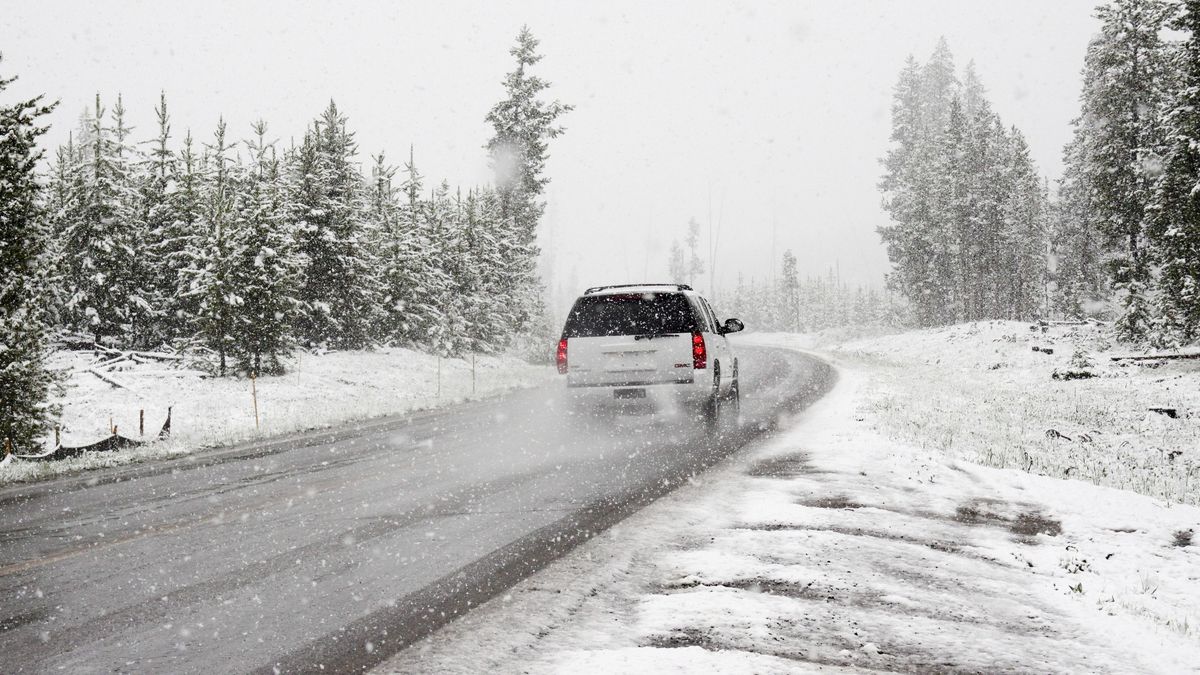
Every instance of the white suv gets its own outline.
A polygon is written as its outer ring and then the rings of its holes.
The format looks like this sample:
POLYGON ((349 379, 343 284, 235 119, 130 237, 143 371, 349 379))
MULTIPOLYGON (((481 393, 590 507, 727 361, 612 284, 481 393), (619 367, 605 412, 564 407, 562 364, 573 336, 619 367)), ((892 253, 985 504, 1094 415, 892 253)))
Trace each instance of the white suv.
POLYGON ((568 388, 593 391, 614 399, 646 399, 647 393, 672 394, 686 402, 699 403, 703 412, 712 419, 719 415, 723 402, 739 403, 738 361, 725 335, 744 329, 739 319, 728 319, 721 325, 707 301, 688 286, 679 284, 642 284, 590 288, 576 300, 568 316, 557 349, 557 370, 566 376, 568 388))

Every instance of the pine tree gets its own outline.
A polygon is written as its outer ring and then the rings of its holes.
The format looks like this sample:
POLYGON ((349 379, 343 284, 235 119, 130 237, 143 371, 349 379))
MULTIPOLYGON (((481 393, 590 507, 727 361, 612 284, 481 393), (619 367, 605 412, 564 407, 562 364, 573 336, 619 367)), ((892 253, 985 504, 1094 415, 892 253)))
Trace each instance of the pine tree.
POLYGON ((160 250, 156 260, 167 268, 160 271, 165 290, 168 284, 174 283, 174 294, 164 304, 164 326, 167 340, 185 339, 193 334, 193 329, 200 316, 200 293, 193 292, 191 285, 196 276, 195 271, 204 268, 203 243, 206 239, 202 223, 204 179, 201 160, 194 151, 192 135, 188 130, 170 181, 176 188, 168 194, 168 207, 173 218, 159 240, 160 250))
POLYGON ((1145 337, 1151 323, 1149 292, 1152 265, 1146 241, 1147 206, 1158 168, 1162 139, 1159 111, 1162 107, 1168 50, 1159 35, 1173 8, 1162 0, 1114 0, 1096 11, 1103 24, 1100 35, 1090 43, 1085 61, 1081 116, 1076 125, 1087 149, 1080 155, 1088 161, 1077 169, 1089 197, 1089 213, 1106 240, 1109 251, 1109 271, 1114 287, 1120 292, 1122 309, 1116 325, 1120 338, 1134 340, 1145 337))
POLYGON ((67 319, 73 326, 91 333, 97 341, 124 342, 131 336, 133 322, 139 322, 148 306, 139 283, 135 248, 141 224, 136 209, 136 195, 129 176, 130 149, 124 144, 129 132, 120 119, 115 130, 105 124, 105 111, 97 94, 94 112, 85 116, 78 164, 72 168, 69 205, 62 219, 67 297, 67 319))
POLYGON ((378 282, 377 265, 371 254, 371 243, 375 238, 371 232, 364 198, 363 179, 354 162, 357 152, 353 134, 347 130, 347 120, 332 102, 306 135, 293 163, 293 192, 291 200, 297 210, 295 216, 300 251, 304 259, 299 296, 304 305, 299 321, 299 335, 307 344, 356 349, 366 347, 372 336, 377 313, 378 282))
POLYGON ((919 325, 935 325, 938 321, 938 306, 941 299, 935 291, 937 283, 932 239, 928 231, 932 227, 933 143, 942 131, 925 122, 925 106, 922 99, 922 77, 920 64, 910 55, 895 87, 892 110, 892 143, 883 161, 885 173, 879 185, 883 198, 884 209, 889 212, 892 222, 878 229, 895 269, 888 279, 895 289, 913 302, 919 325))
POLYGON ((1200 0, 1185 0, 1182 13, 1172 22, 1172 28, 1188 33, 1175 58, 1180 78, 1178 91, 1165 117, 1165 152, 1162 175, 1157 183, 1151 210, 1149 233, 1154 244, 1156 256, 1161 264, 1157 310, 1160 316, 1160 342, 1188 343, 1200 340, 1200 0))
POLYGON ((234 206, 235 185, 232 167, 234 160, 229 155, 231 148, 226 139, 226 125, 223 118, 218 121, 213 144, 206 146, 207 158, 205 175, 201 190, 199 221, 200 234, 194 241, 189 256, 190 265, 182 271, 188 295, 195 299, 197 308, 194 323, 202 343, 216 353, 218 374, 224 376, 229 370, 229 360, 234 348, 234 324, 236 307, 243 302, 233 271, 235 257, 234 206))
POLYGON ((382 342, 392 344, 403 341, 406 310, 406 297, 410 294, 413 283, 409 281, 413 271, 411 233, 405 232, 400 227, 400 206, 398 200, 399 190, 393 183, 397 169, 387 164, 384 154, 375 155, 372 170, 369 204, 369 217, 373 223, 373 231, 378 239, 372 247, 380 265, 381 321, 378 334, 382 342))
POLYGON ((1064 170, 1058 185, 1058 197, 1052 208, 1053 235, 1051 242, 1052 275, 1055 288, 1053 304, 1063 316, 1078 319, 1090 314, 1095 314, 1109 293, 1107 274, 1103 264, 1106 248, 1092 212, 1092 195, 1083 169, 1091 161, 1088 155, 1090 147, 1079 126, 1076 127, 1074 138, 1064 149, 1064 170))
POLYGON ((945 304, 936 314, 939 323, 951 323, 970 319, 975 314, 970 293, 971 263, 979 243, 973 236, 975 169, 971 164, 969 128, 958 97, 954 96, 951 101, 946 130, 938 147, 938 179, 935 187, 933 241, 935 281, 934 287, 945 304))
POLYGON ((688 271, 687 258, 683 246, 676 240, 672 242, 668 260, 668 275, 671 283, 684 284, 688 283, 688 271))
POLYGON ((502 247, 496 236, 496 227, 499 221, 498 200, 492 192, 485 190, 469 191, 464 206, 463 241, 465 248, 464 255, 469 261, 467 267, 468 283, 465 289, 470 300, 464 312, 468 325, 469 350, 477 352, 494 353, 506 347, 513 335, 506 302, 502 293, 495 293, 493 289, 502 288, 505 280, 505 259, 501 253, 502 247))
POLYGON ((1033 163, 1027 143, 1019 130, 1013 126, 1010 132, 1007 173, 1009 188, 1002 205, 1001 236, 1004 252, 1003 267, 994 280, 995 288, 1004 296, 1001 305, 1005 310, 1005 318, 1019 320, 1030 320, 1043 314, 1042 295, 1047 267, 1046 254, 1048 243, 1046 232, 1047 200, 1042 182, 1033 163))
POLYGON ((688 224, 687 234, 685 240, 688 249, 687 256, 686 269, 687 283, 694 287, 697 279, 705 272, 705 266, 699 255, 700 224, 693 218, 690 218, 688 224))
POLYGON ((444 313, 440 303, 451 283, 438 257, 434 255, 434 244, 430 232, 430 218, 431 204, 423 199, 423 179, 416 165, 410 147, 410 157, 404 168, 404 178, 399 189, 405 198, 398 211, 393 252, 385 262, 385 286, 388 305, 394 314, 396 338, 412 347, 429 348, 444 323, 444 313))
POLYGON ((798 275, 797 260, 789 249, 783 254, 782 263, 782 276, 779 289, 780 305, 779 314, 782 321, 782 329, 792 332, 800 332, 800 283, 798 275))
POLYGON ((956 296, 957 283, 960 279, 958 241, 953 230, 957 222, 950 212, 952 205, 965 199, 962 188, 946 184, 947 175, 963 181, 963 175, 952 173, 951 163, 960 161, 956 153, 961 149, 966 126, 960 103, 958 118, 951 119, 958 83, 954 73, 953 59, 943 38, 924 67, 909 58, 894 92, 892 145, 884 160, 885 174, 880 184, 885 208, 891 214, 893 223, 878 229, 896 269, 890 279, 899 291, 912 302, 920 325, 935 325, 951 321, 961 314, 962 299, 956 296), (958 136, 952 139, 945 138, 952 123, 958 136))
POLYGON ((299 304, 295 291, 299 270, 299 262, 294 251, 294 240, 287 221, 278 161, 275 155, 273 142, 266 141, 267 126, 261 120, 252 126, 254 138, 246 142, 252 163, 240 172, 233 208, 231 287, 237 291, 240 302, 232 307, 231 347, 242 371, 254 375, 283 373, 282 358, 289 354, 295 342, 291 330, 299 304))
POLYGON ((175 177, 177 171, 175 154, 169 146, 171 129, 165 94, 160 92, 160 103, 155 109, 159 130, 153 141, 142 171, 140 190, 141 218, 145 228, 146 243, 142 250, 148 271, 148 299, 154 311, 153 341, 167 341, 184 333, 184 328, 175 313, 178 272, 182 262, 181 254, 186 245, 189 233, 181 233, 176 229, 177 220, 173 202, 173 193, 176 188, 175 177))
POLYGON ((919 92, 922 109, 921 121, 924 135, 928 138, 937 136, 949 125, 950 119, 951 101, 958 96, 960 84, 955 74, 954 60, 946 40, 942 36, 928 62, 922 67, 919 92))
POLYGON ((154 342, 157 312, 153 305, 154 285, 152 274, 154 264, 147 254, 148 244, 150 240, 145 216, 147 211, 144 205, 139 184, 141 180, 138 169, 142 161, 140 154, 130 140, 133 129, 126 124, 126 111, 119 93, 112 112, 113 156, 111 160, 116 181, 119 217, 123 220, 123 234, 125 246, 118 249, 116 276, 124 296, 124 322, 122 326, 123 341, 130 346, 149 347, 154 342))
MULTIPOLYGON (((45 104, 42 96, 5 105, 0 104, 0 262, 0 423, 0 444, 7 440, 16 448, 28 451, 47 427, 54 410, 48 399, 54 379, 46 367, 50 326, 46 312, 49 236, 35 167, 43 156, 37 140, 47 129, 37 123, 39 118, 50 113, 56 104, 45 104)), ((0 78, 0 95, 17 78, 0 78)))
POLYGON ((496 180, 501 220, 511 222, 516 250, 529 256, 530 260, 512 260, 514 265, 526 272, 526 278, 516 279, 516 287, 507 289, 518 308, 518 328, 541 321, 541 289, 536 273, 536 260, 539 253, 536 242, 537 226, 546 206, 541 198, 550 180, 545 171, 549 141, 565 131, 557 123, 558 117, 574 108, 556 101, 546 102, 539 97, 551 84, 528 71, 543 58, 537 52, 538 42, 526 26, 521 29, 511 53, 517 60, 516 68, 506 75, 504 82, 505 98, 492 107, 485 119, 493 128, 493 136, 486 145, 496 180))

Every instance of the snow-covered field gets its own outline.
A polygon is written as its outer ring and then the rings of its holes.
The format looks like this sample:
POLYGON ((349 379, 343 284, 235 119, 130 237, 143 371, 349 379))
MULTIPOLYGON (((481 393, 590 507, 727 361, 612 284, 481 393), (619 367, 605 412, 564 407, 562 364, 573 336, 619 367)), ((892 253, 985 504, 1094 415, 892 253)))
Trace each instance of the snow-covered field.
POLYGON ((532 365, 513 357, 476 356, 473 390, 471 359, 444 359, 399 347, 367 352, 337 352, 320 355, 299 353, 285 376, 259 378, 253 385, 257 392, 258 422, 256 426, 251 380, 242 378, 203 378, 193 371, 176 374, 159 362, 128 363, 108 374, 127 388, 117 388, 86 371, 95 361, 88 352, 58 352, 51 366, 69 371, 63 403, 62 438, 63 445, 86 445, 107 437, 110 423, 124 436, 138 438, 139 411, 145 411, 145 437, 155 436, 166 417, 168 407, 172 407, 172 431, 170 440, 138 448, 51 462, 11 461, 0 466, 0 484, 44 478, 82 469, 141 461, 300 430, 326 427, 345 422, 435 407, 548 381, 554 377, 553 368, 532 365))
MULTIPOLYGON (((1121 434, 1145 447, 1189 437, 1142 414, 1118 412, 1120 396, 1107 401, 1111 421, 1091 422, 1084 400, 1073 414, 1056 410, 1060 397, 1073 398, 1048 375, 1062 360, 1043 361, 1015 332, 1021 324, 967 326, 864 341, 829 353, 842 374, 836 390, 800 417, 799 423, 671 494, 381 667, 379 672, 858 672, 865 669, 910 672, 1196 672, 1200 663, 1200 541, 1189 543, 1189 533, 1200 528, 1200 508, 1179 501, 1009 468, 988 467, 963 459, 991 446, 994 457, 1019 454, 1025 433, 999 430, 1009 423, 1032 427, 1031 441, 1039 441, 1049 419, 1064 436, 1121 434), (955 441, 932 442, 920 418, 936 413, 952 416, 937 424, 954 429, 955 441), (1029 413, 1017 415, 1021 402, 1006 399, 1026 387, 1029 413), (984 414, 994 386, 997 410, 1013 417, 984 414), (1142 424, 1122 431, 1121 418, 1142 424)), ((1107 378, 1062 383, 1125 391, 1125 407, 1144 407, 1159 389, 1164 403, 1191 404, 1187 394, 1166 393, 1197 376, 1185 366, 1165 366, 1150 371, 1113 369, 1107 378)), ((748 336, 759 343, 813 344, 811 339, 788 336, 748 336)), ((1086 455, 1103 466, 1105 449, 1122 444, 1092 442, 1086 455)), ((1054 339, 1055 358, 1073 338, 1051 332, 1036 343, 1054 339)), ((1050 454, 1059 446, 1034 444, 1024 451, 1050 454)))
POLYGON ((815 347, 871 371, 871 391, 864 404, 873 424, 887 436, 989 466, 1020 468, 1049 476, 1078 478, 1178 502, 1200 504, 1200 360, 1113 362, 1109 357, 1133 353, 1109 340, 1104 328, 1092 325, 1048 327, 1046 332, 1031 330, 1029 324, 996 320, 823 345, 809 337, 776 335, 757 338, 776 344, 815 347), (1089 379, 1054 379, 1054 374, 1092 373, 1089 379), (1177 419, 1153 412, 1150 408, 1175 408, 1177 419))

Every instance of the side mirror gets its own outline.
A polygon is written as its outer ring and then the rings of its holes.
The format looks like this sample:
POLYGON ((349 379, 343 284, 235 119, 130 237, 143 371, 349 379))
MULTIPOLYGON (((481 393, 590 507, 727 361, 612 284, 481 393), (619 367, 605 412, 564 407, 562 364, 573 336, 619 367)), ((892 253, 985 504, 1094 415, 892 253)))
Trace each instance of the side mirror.
POLYGON ((728 334, 738 332, 744 330, 744 324, 739 320, 735 318, 731 318, 726 320, 720 331, 721 334, 728 334))

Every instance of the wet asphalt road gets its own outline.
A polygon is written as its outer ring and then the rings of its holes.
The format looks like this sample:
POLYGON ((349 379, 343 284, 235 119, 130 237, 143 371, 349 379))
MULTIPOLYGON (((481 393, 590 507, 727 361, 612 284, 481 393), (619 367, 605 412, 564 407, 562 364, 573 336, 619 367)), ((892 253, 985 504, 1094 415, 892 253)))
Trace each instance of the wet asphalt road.
POLYGON ((740 425, 728 417, 715 432, 681 414, 570 414, 561 383, 477 403, 202 453, 182 459, 94 472, 37 484, 0 489, 0 672, 355 672, 367 669, 525 577, 775 426, 781 417, 801 409, 827 391, 834 377, 826 364, 789 351, 741 347, 742 408, 740 425))

